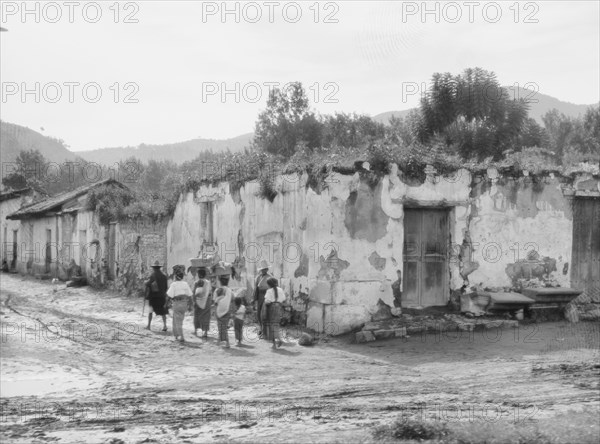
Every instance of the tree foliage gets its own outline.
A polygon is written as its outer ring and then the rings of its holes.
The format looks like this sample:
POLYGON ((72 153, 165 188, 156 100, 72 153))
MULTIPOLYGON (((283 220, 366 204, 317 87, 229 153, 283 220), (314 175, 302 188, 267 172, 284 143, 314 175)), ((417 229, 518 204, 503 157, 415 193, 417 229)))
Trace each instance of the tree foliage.
POLYGON ((291 156, 300 142, 305 142, 311 149, 320 145, 322 126, 317 116, 310 110, 307 95, 301 83, 294 82, 287 85, 285 89, 274 88, 269 94, 266 109, 259 114, 256 124, 254 142, 255 146, 266 152, 277 155, 281 155, 287 158, 291 156))
POLYGON ((437 136, 442 136, 447 146, 454 149, 465 158, 476 157, 482 159, 490 156, 495 159, 501 158, 503 152, 517 144, 527 120, 527 105, 523 99, 511 100, 507 91, 501 87, 494 73, 478 68, 466 70, 461 74, 455 76, 449 73, 437 73, 433 75, 431 87, 421 102, 420 112, 421 118, 417 128, 417 135, 420 143, 427 143, 437 136))

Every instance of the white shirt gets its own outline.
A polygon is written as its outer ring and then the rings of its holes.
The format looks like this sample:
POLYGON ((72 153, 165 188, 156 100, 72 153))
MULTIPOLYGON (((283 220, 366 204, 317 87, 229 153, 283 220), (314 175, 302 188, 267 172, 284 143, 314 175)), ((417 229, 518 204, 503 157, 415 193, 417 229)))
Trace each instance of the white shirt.
POLYGON ((226 315, 229 311, 231 302, 232 301, 233 293, 230 288, 226 287, 220 287, 216 289, 215 294, 216 296, 214 300, 217 306, 216 313, 217 317, 221 318, 226 315), (224 290, 224 294, 219 296, 220 290, 224 290))
MULTIPOLYGON (((264 302, 266 303, 270 303, 275 302, 275 293, 273 288, 269 288, 266 292, 264 302)), ((286 300, 286 296, 282 288, 278 287, 277 288, 278 293, 277 302, 281 303, 286 300)))
POLYGON ((204 284, 203 287, 197 287, 195 290, 196 302, 197 306, 201 309, 205 309, 207 300, 209 295, 210 295, 212 290, 210 282, 208 280, 204 280, 204 284))
POLYGON ((171 283, 171 284, 167 292, 167 296, 171 298, 182 295, 188 296, 192 296, 192 292, 190 287, 188 283, 184 281, 175 281, 171 283))

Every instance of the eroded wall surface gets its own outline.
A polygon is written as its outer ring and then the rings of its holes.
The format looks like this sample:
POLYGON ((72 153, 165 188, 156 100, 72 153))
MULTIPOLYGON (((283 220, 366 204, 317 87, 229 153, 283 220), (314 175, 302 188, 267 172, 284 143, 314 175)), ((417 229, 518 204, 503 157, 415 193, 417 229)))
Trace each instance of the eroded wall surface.
MULTIPOLYGON (((335 174, 326 180, 327 187, 319 193, 306 185, 307 176, 292 175, 277 177, 275 185, 278 193, 272 202, 259 196, 259 184, 250 182, 238 190, 230 190, 228 183, 202 187, 195 193, 190 192, 181 197, 174 216, 167 229, 168 264, 189 264, 189 258, 197 256, 205 240, 211 237, 222 259, 236 264, 243 277, 232 285, 252 289, 258 262, 264 258, 272 264, 271 270, 292 299, 294 308, 305 313, 306 325, 318 331, 339 334, 359 326, 370 319, 377 310, 378 300, 393 306, 392 284, 403 265, 403 209, 406 204, 449 208, 451 212, 450 241, 460 245, 467 227, 471 176, 467 170, 462 170, 452 178, 431 177, 424 184, 408 186, 397 174, 391 174, 372 187, 356 173, 352 176, 335 174), (212 236, 203 225, 203 211, 207 211, 206 202, 212 202, 214 223, 212 236)), ((462 286, 459 262, 456 257, 449 262, 448 277, 453 286, 462 286)))
POLYGON ((469 276, 469 283, 474 284, 481 284, 488 287, 509 287, 516 284, 519 279, 528 279, 551 280, 565 287, 570 286, 570 272, 573 229, 572 202, 564 193, 565 179, 556 177, 546 177, 533 179, 528 177, 513 178, 499 177, 492 174, 474 181, 469 227, 473 260, 479 266, 469 276))

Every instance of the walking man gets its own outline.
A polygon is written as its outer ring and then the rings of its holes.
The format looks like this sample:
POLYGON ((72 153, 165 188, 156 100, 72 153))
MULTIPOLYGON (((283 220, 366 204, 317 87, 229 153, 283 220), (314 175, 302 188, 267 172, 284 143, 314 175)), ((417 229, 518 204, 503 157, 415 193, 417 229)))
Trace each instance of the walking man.
POLYGON ((152 265, 153 273, 149 280, 146 283, 146 293, 151 309, 148 315, 148 324, 146 328, 150 331, 153 313, 162 316, 163 324, 163 331, 167 331, 166 316, 168 313, 168 309, 166 303, 166 292, 168 287, 167 278, 160 269, 162 267, 158 261, 155 261, 154 265, 152 265))
POLYGON ((271 287, 267 284, 267 280, 274 277, 268 272, 269 266, 266 260, 262 260, 260 263, 258 268, 259 274, 256 279, 255 283, 254 296, 255 307, 259 325, 259 337, 262 337, 266 331, 262 317, 262 308, 266 292, 271 287))

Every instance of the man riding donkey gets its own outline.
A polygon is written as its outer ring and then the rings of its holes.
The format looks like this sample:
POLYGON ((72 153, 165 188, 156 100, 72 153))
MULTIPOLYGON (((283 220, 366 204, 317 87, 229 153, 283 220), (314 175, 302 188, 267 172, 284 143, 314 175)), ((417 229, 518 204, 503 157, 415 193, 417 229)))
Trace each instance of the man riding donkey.
POLYGON ((259 274, 256 278, 254 292, 254 300, 258 323, 259 323, 259 337, 263 337, 266 333, 266 328, 262 313, 263 306, 266 292, 270 288, 267 282, 267 280, 274 277, 268 272, 269 268, 269 265, 266 260, 261 260, 258 270, 259 274))

